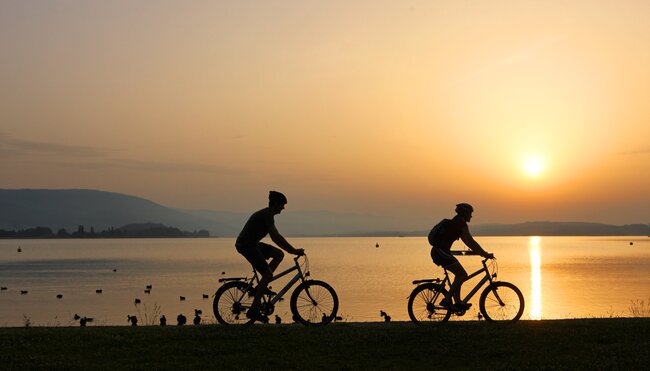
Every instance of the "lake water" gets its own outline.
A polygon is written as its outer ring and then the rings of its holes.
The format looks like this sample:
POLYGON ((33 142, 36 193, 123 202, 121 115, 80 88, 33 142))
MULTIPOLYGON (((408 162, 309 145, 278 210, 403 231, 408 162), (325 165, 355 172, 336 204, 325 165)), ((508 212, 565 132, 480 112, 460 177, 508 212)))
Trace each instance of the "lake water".
MULTIPOLYGON (((203 323, 215 323, 210 305, 220 277, 251 275, 249 265, 234 249, 234 238, 207 239, 113 239, 85 240, 0 240, 0 285, 8 289, 0 291, 0 326, 24 326, 27 320, 34 326, 77 326, 73 314, 95 318, 89 325, 127 325, 127 315, 138 315, 140 325, 157 322, 156 307, 173 325, 178 314, 183 313, 191 324, 195 309, 201 309, 203 323), (153 285, 150 294, 143 293, 146 285, 153 285), (142 304, 134 305, 135 298, 139 298, 142 304)), ((498 280, 515 283, 523 292, 526 303, 523 319, 551 319, 593 317, 631 316, 630 307, 633 301, 650 302, 650 237, 476 237, 480 244, 498 258, 498 280)), ((384 310, 395 320, 408 320, 406 304, 415 279, 441 276, 443 271, 430 261, 426 237, 408 238, 288 238, 294 246, 304 248, 308 254, 312 278, 327 281, 337 290, 340 302, 339 313, 347 321, 380 321, 379 311, 384 310)), ((480 257, 459 257, 469 273, 480 268, 480 257)), ((287 322, 291 317, 287 297, 275 310, 287 322)), ((478 298, 477 294, 471 301, 474 305, 462 319, 477 319, 478 298)), ((288 268, 292 262, 288 254, 279 269, 288 268)), ((465 294, 474 281, 469 281, 463 286, 465 294)), ((286 278, 272 284, 278 289, 286 278)))

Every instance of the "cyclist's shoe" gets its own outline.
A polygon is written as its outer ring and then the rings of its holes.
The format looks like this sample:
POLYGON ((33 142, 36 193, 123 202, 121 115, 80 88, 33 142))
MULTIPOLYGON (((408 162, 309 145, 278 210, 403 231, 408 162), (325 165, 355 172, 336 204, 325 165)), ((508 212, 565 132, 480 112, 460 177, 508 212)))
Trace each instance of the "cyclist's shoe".
POLYGON ((263 323, 267 323, 269 322, 269 318, 265 315, 261 314, 261 313, 258 308, 250 308, 246 313, 246 317, 254 321, 262 322, 263 323))
MULTIPOLYGON (((278 294, 267 287, 263 295, 274 296, 278 294)), ((255 295, 256 287, 252 287, 248 289, 248 295, 249 297, 253 297, 255 295)))
POLYGON ((453 310, 455 309, 451 299, 445 299, 447 298, 440 300, 440 305, 446 309, 449 310, 453 310))
MULTIPOLYGON (((267 286, 267 287, 263 295, 275 296, 277 293, 273 291, 267 286)), ((250 294, 254 295, 257 287, 251 287, 249 290, 249 294, 250 294)))
POLYGON ((455 304, 455 305, 457 309, 465 311, 472 307, 472 304, 470 303, 466 303, 460 302, 455 304))

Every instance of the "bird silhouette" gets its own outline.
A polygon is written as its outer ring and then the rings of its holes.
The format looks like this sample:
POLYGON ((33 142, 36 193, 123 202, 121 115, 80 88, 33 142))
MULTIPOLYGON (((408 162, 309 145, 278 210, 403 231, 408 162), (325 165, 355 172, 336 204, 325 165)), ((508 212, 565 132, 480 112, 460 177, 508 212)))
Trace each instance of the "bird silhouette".
POLYGON ((177 324, 178 326, 182 326, 186 324, 187 319, 186 318, 183 314, 179 314, 177 317, 177 324))
POLYGON ((152 285, 150 284, 148 285, 146 285, 146 289, 152 290, 150 289, 152 289, 152 285))
POLYGON ((98 294, 102 294, 103 290, 101 289, 97 289, 96 292, 98 294))
POLYGON ((180 296, 180 301, 185 301, 186 299, 186 297, 184 296, 180 296))
POLYGON ((209 295, 208 294, 204 294, 202 295, 203 299, 208 299, 209 297, 209 295))
POLYGON ((150 294, 151 290, 149 289, 145 289, 144 292, 146 294, 150 294))
POLYGON ((385 312, 382 310, 380 310, 380 316, 383 317, 385 322, 389 322, 391 321, 391 317, 385 312))
POLYGON ((134 303, 135 304, 140 304, 141 302, 142 301, 138 298, 135 298, 134 303))
POLYGON ((275 324, 280 325, 282 321, 281 317, 277 315, 275 315, 275 324))
POLYGON ((193 320, 193 324, 197 326, 200 325, 201 321, 201 317, 199 316, 203 313, 201 312, 203 311, 195 309, 195 316, 193 320))
POLYGON ((26 290, 21 290, 20 294, 23 295, 28 294, 28 291, 26 290))
POLYGON ((129 322, 131 323, 131 326, 137 326, 138 320, 136 316, 127 315, 128 321, 129 322))
POLYGON ((58 294, 56 297, 59 299, 60 299, 64 296, 62 294, 58 294))
POLYGON ((167 320, 165 316, 166 315, 162 315, 160 318, 160 326, 166 326, 167 322, 167 320))

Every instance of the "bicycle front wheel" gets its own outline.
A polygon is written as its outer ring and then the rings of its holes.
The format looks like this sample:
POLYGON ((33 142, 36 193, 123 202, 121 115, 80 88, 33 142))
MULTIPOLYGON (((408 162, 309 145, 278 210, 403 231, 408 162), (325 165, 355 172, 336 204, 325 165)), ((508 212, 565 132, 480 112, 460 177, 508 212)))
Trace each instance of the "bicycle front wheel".
POLYGON ((444 299, 447 292, 445 289, 440 287, 440 284, 434 283, 426 283, 418 286, 413 290, 409 297, 408 304, 408 313, 411 320, 417 324, 431 322, 447 322, 452 314, 439 303, 444 299))
POLYGON ((335 318, 338 308, 338 296, 332 287, 328 284, 324 282, 315 280, 310 280, 302 283, 296 288, 291 297, 290 306, 294 321, 298 322, 304 325, 311 325, 316 326, 328 324, 335 318))
POLYGON ((224 325, 242 325, 247 324, 252 321, 246 316, 246 312, 250 307, 255 296, 247 290, 249 284, 239 281, 232 281, 226 283, 219 288, 215 294, 213 304, 213 312, 218 322, 224 325))
POLYGON ((507 282, 494 282, 487 287, 482 293, 480 299, 480 310, 487 321, 492 321, 515 322, 522 316, 525 305, 523 295, 519 289, 514 284, 507 282))

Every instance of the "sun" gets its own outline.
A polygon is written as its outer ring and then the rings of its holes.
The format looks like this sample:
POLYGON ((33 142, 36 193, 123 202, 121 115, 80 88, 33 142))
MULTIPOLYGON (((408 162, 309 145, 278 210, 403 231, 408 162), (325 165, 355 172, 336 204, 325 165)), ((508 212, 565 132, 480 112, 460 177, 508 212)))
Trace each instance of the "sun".
POLYGON ((544 169, 544 162, 542 158, 538 156, 530 156, 524 160, 523 167, 525 173, 530 177, 538 177, 543 173, 544 169))

